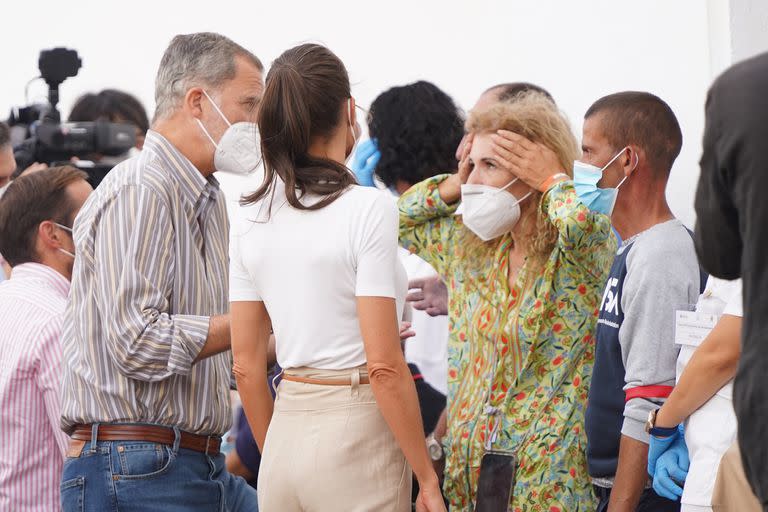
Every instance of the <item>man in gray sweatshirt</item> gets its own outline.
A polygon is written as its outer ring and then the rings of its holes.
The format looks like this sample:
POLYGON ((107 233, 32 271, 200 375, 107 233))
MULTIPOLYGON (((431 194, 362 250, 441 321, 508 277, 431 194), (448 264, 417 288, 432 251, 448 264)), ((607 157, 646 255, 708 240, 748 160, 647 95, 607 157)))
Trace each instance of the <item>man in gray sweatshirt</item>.
POLYGON ((697 301, 702 282, 691 234, 673 215, 667 203, 665 193, 670 170, 681 148, 683 134, 670 107, 655 95, 639 92, 623 92, 601 98, 586 112, 583 133, 583 162, 603 170, 598 181, 590 187, 588 173, 582 174, 577 164, 575 179, 580 198, 591 207, 609 215, 622 240, 607 281, 599 314, 595 363, 586 416, 587 448, 589 469, 600 503, 597 511, 664 511, 679 510, 680 504, 658 496, 649 485, 646 470, 649 436, 644 427, 650 412, 658 408, 671 391, 675 381, 675 367, 678 351, 674 343, 674 310, 697 301))

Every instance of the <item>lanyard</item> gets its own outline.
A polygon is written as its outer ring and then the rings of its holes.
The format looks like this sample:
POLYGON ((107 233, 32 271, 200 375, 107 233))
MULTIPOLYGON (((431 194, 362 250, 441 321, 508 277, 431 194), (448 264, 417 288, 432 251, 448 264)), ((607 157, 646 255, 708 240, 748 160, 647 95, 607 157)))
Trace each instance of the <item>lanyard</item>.
POLYGON ((487 416, 486 423, 486 431, 485 450, 490 452, 493 448, 493 445, 496 441, 502 421, 500 417, 501 410, 486 403, 484 411, 487 416), (492 429, 490 427, 491 419, 495 419, 492 429))

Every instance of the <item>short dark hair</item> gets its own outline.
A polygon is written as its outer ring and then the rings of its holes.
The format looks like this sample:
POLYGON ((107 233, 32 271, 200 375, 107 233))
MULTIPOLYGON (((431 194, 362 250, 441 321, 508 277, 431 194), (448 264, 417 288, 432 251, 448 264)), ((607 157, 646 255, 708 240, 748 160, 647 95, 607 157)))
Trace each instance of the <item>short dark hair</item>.
POLYGON ((4 122, 0 122, 0 148, 2 148, 9 144, 10 144, 10 129, 8 125, 4 122))
POLYGON ((486 90, 485 93, 493 91, 497 92, 499 101, 509 101, 522 94, 530 92, 536 92, 542 94, 554 103, 555 102, 551 94, 547 90, 540 86, 527 82, 511 82, 496 85, 486 90))
POLYGON ((106 89, 96 93, 87 93, 79 97, 71 111, 68 120, 72 122, 97 121, 122 122, 132 124, 145 134, 149 128, 149 122, 146 111, 140 101, 129 93, 113 89, 106 89))
POLYGON ((663 176, 668 176, 674 162, 680 152, 682 145, 682 132, 676 116, 668 104, 655 95, 645 92, 628 91, 608 95, 598 100, 586 111, 585 120, 600 114, 602 134, 616 151, 629 144, 636 144, 645 150, 651 168, 663 176))
POLYGON ((12 267, 20 264, 39 261, 35 249, 37 229, 41 222, 51 220, 66 226, 71 226, 74 218, 75 205, 66 190, 67 186, 79 180, 87 180, 86 173, 71 166, 62 166, 43 170, 22 176, 13 180, 0 201, 0 252, 12 267))
POLYGON ((377 97, 371 105, 368 125, 371 138, 376 139, 381 158, 376 167, 376 174, 388 187, 393 185, 400 179, 411 185, 433 176, 439 172, 452 171, 456 169, 455 151, 464 134, 462 113, 449 95, 430 82, 419 81, 405 86, 393 87, 377 97))

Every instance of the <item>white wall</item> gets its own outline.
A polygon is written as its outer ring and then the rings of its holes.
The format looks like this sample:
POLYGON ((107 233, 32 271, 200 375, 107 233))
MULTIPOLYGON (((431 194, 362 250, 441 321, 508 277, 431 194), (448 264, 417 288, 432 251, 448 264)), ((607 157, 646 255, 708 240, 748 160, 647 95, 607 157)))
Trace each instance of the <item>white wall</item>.
MULTIPOLYGON (((646 90, 659 95, 672 106, 684 130, 684 147, 673 172, 668 196, 674 212, 689 225, 694 219, 692 200, 698 172, 705 95, 715 68, 710 59, 710 6, 700 0, 646 0, 642 2, 586 0, 576 2, 507 0, 462 2, 395 0, 374 3, 335 0, 262 2, 139 0, 129 3, 84 0, 23 2, 6 0, 3 7, 4 30, 0 31, 0 47, 3 51, 0 87, 0 118, 13 105, 24 104, 24 83, 36 74, 38 50, 63 45, 80 51, 84 69, 61 87, 62 109, 65 115, 78 94, 107 87, 122 88, 137 95, 151 109, 154 73, 166 44, 175 33, 209 30, 222 32, 252 50, 268 63, 289 46, 309 40, 325 43, 345 61, 354 83, 353 90, 361 105, 368 105, 378 93, 391 86, 421 79, 433 81, 468 109, 483 89, 500 81, 529 80, 548 88, 571 119, 576 133, 580 135, 582 114, 597 97, 621 90, 646 90)), ((36 85, 31 90, 39 97, 45 89, 36 85)))
POLYGON ((764 0, 729 0, 729 5, 732 58, 734 62, 746 59, 756 54, 768 50, 768 3, 764 0))

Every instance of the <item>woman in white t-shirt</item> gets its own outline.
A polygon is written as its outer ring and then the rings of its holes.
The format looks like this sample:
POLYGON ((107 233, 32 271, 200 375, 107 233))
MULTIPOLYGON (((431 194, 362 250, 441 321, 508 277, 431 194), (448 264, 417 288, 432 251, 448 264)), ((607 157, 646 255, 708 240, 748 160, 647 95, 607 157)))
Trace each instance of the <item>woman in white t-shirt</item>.
POLYGON ((428 458, 414 384, 400 348, 398 328, 406 291, 406 275, 398 259, 396 207, 385 192, 359 186, 344 164, 355 143, 355 111, 346 69, 338 57, 321 45, 305 44, 289 50, 275 60, 269 72, 259 116, 265 174, 264 184, 244 201, 234 220, 231 241, 231 302, 234 369, 245 412, 263 456, 258 480, 260 511, 339 510, 349 511, 410 510, 410 465, 421 487, 417 510, 445 511, 437 477, 428 458), (275 333, 278 364, 285 370, 273 408, 265 377, 270 325, 275 333))
MULTIPOLYGON (((696 313, 720 317, 713 329, 699 342, 695 336, 683 340, 677 364, 677 385, 666 402, 656 414, 655 427, 670 428, 685 421, 684 433, 690 462, 681 498, 683 512, 711 512, 713 491, 721 458, 736 439, 737 422, 732 403, 732 386, 740 354, 740 338, 742 318, 742 281, 725 281, 710 277, 705 290, 696 306, 696 313)), ((666 446, 671 446, 673 440, 669 438, 652 439, 649 457, 652 466, 658 466, 657 460, 666 446)), ((674 495, 681 491, 664 476, 659 476, 657 467, 655 477, 667 479, 665 484, 674 495)), ((671 475, 673 479, 680 480, 679 476, 671 475)))

